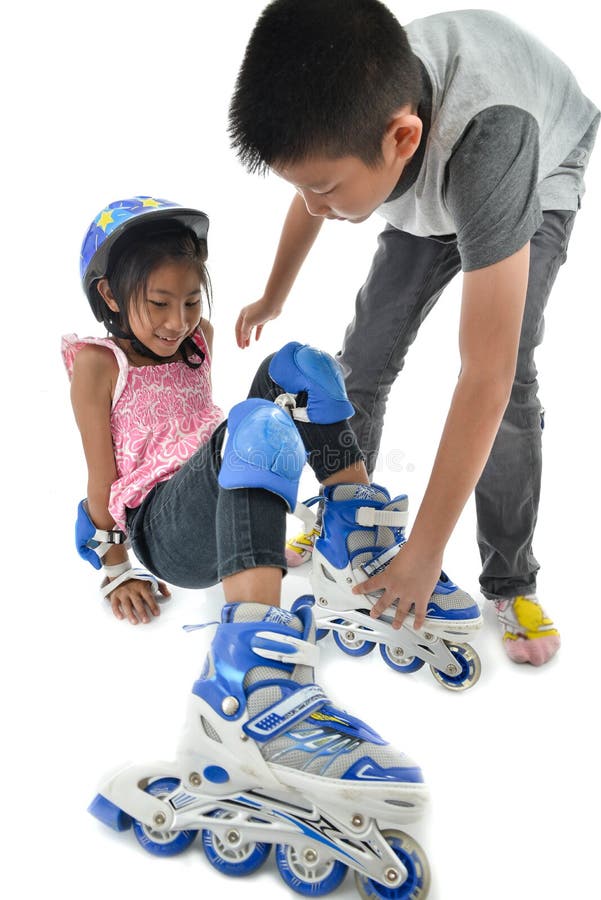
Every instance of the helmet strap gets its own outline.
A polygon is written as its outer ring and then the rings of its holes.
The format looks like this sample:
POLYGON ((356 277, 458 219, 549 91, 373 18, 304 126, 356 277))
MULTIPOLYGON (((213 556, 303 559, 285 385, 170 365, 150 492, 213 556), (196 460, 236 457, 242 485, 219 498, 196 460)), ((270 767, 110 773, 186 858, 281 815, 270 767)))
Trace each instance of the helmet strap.
POLYGON ((201 349, 194 343, 191 337, 187 337, 182 343, 176 352, 170 356, 161 356, 155 353, 147 347, 132 333, 127 333, 115 323, 111 321, 107 326, 107 330, 116 337, 130 342, 133 350, 137 353, 160 363, 174 361, 180 352, 184 362, 192 368, 196 368, 200 366, 205 359, 205 355, 201 349), (189 355, 195 355, 199 357, 201 361, 200 365, 193 363, 189 360, 189 355))

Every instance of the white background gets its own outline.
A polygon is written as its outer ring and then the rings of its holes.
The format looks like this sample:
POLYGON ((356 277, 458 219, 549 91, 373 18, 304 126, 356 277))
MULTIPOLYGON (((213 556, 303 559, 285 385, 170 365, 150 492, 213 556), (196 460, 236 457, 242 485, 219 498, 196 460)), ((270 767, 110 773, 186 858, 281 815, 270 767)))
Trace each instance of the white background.
MULTIPOLYGON (((262 2, 71 2, 58 1, 15 6, 2 23, 3 114, 2 309, 4 454, 3 471, 3 782, 4 879, 14 875, 10 898, 53 895, 72 898, 203 896, 287 896, 272 864, 243 883, 225 879, 212 870, 197 848, 172 861, 154 860, 139 849, 131 834, 112 834, 84 812, 102 773, 126 759, 170 758, 190 687, 199 670, 209 635, 182 633, 181 624, 216 618, 221 592, 175 592, 159 621, 137 629, 112 619, 97 597, 97 576, 76 557, 71 537, 76 503, 85 492, 85 472, 58 347, 61 332, 98 333, 78 283, 78 251, 83 234, 96 211, 113 199, 145 192, 203 208, 210 216, 210 266, 215 298, 215 397, 225 409, 243 397, 258 361, 289 339, 309 341, 335 353, 352 312, 354 295, 368 268, 380 223, 376 217, 361 226, 327 222, 283 315, 249 351, 236 349, 232 330, 240 306, 260 297, 291 191, 283 183, 246 175, 228 147, 225 116, 237 68, 262 2)), ((599 742, 592 732, 597 712, 598 429, 598 221, 601 210, 601 166, 593 157, 584 206, 576 221, 568 265, 560 273, 548 312, 546 342, 538 358, 546 416, 544 488, 535 550, 542 564, 539 592, 563 632, 560 656, 543 671, 514 666, 505 659, 489 609, 476 643, 485 667, 479 686, 460 696, 439 688, 426 670, 405 678, 386 668, 377 654, 358 661, 342 656, 328 640, 322 655, 321 680, 333 697, 420 761, 433 793, 431 812, 416 833, 428 851, 435 872, 431 900, 591 897, 595 892, 596 812, 599 797, 599 742)), ((394 492, 408 491, 414 512, 422 496, 458 368, 459 280, 448 289, 424 327, 390 400, 378 479, 394 492)), ((495 5, 536 34, 568 62, 586 92, 599 104, 598 30, 588 18, 589 4, 522 1, 495 5)), ((468 504, 447 550, 446 569, 476 595, 479 573, 473 506, 468 504)), ((393 5, 402 22, 451 7, 442 3, 393 5)), ((307 589, 300 575, 285 580, 285 603, 307 589)), ((351 877, 336 896, 355 895, 351 877)), ((308 474, 302 491, 314 491, 308 474)))

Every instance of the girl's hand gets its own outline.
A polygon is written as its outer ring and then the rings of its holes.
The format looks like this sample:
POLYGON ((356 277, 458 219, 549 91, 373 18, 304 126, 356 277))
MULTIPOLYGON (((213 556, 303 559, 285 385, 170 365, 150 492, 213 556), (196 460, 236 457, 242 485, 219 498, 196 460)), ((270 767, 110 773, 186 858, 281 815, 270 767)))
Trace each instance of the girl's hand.
POLYGON ((382 573, 374 576, 353 588, 353 594, 363 594, 383 591, 382 595, 375 603, 370 614, 372 618, 377 618, 397 600, 396 612, 392 624, 395 629, 400 629, 412 606, 415 618, 414 629, 423 626, 428 601, 439 578, 442 566, 442 555, 426 558, 418 556, 412 548, 410 540, 403 545, 402 549, 382 573))
POLYGON ((236 341, 238 346, 242 349, 249 346, 253 328, 256 328, 255 337, 255 341, 260 338, 263 327, 265 323, 278 317, 281 312, 282 307, 274 304, 262 297, 261 299, 243 308, 240 313, 235 327, 236 341))
MULTIPOLYGON (((136 625, 140 622, 146 624, 151 621, 149 613, 153 616, 160 616, 160 610, 151 584, 147 581, 132 578, 124 582, 112 591, 107 598, 111 606, 112 611, 116 618, 121 620, 127 618, 132 625, 136 625)), ((170 593, 165 583, 159 580, 158 584, 160 592, 163 597, 169 597, 170 593)))

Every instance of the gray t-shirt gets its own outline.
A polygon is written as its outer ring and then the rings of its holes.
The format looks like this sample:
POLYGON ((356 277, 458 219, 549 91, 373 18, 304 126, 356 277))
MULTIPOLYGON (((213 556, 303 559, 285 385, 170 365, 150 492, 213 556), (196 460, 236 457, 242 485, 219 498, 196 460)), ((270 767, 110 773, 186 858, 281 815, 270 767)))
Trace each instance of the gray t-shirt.
POLYGON ((423 87, 418 113, 424 122, 424 134, 419 148, 389 199, 377 210, 390 225, 420 236, 457 241, 464 272, 490 265, 516 252, 531 238, 541 223, 543 209, 577 209, 584 189, 583 176, 599 121, 599 111, 582 93, 568 68, 537 40, 500 15, 484 11, 472 10, 436 15, 411 23, 406 29, 412 48, 421 62, 423 87))

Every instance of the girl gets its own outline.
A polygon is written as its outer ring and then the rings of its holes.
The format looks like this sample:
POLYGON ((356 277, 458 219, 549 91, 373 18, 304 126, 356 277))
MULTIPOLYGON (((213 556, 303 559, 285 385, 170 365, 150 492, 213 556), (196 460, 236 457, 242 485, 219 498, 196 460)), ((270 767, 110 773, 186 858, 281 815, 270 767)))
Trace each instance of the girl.
MULTIPOLYGON (((77 551, 106 574, 102 589, 116 617, 137 624, 159 614, 155 590, 167 597, 165 581, 197 589, 221 581, 227 602, 204 669, 193 690, 190 716, 173 778, 156 780, 149 770, 141 780, 139 767, 108 780, 89 810, 104 822, 120 829, 134 817, 143 844, 156 853, 178 852, 195 833, 175 823, 168 797, 186 783, 185 809, 194 809, 196 827, 215 827, 207 854, 215 866, 238 875, 263 861, 267 844, 253 844, 253 834, 286 820, 288 837, 278 854, 278 868, 289 885, 301 879, 314 894, 316 879, 324 892, 338 885, 349 864, 363 880, 405 881, 418 853, 419 867, 411 897, 426 896, 429 878, 424 854, 408 836, 386 839, 377 827, 415 819, 426 799, 420 770, 408 757, 395 751, 363 723, 332 707, 314 682, 315 632, 310 604, 300 600, 291 613, 279 609, 281 580, 285 568, 285 514, 295 507, 299 476, 307 456, 334 510, 332 520, 351 511, 358 522, 344 529, 338 545, 348 557, 353 540, 364 548, 355 558, 389 555, 402 544, 406 497, 396 498, 369 484, 361 453, 346 418, 352 414, 337 364, 328 355, 293 342, 260 365, 247 400, 232 408, 227 425, 212 399, 210 371, 212 329, 203 314, 203 300, 209 301, 210 283, 206 268, 208 219, 202 212, 146 196, 112 203, 96 217, 82 244, 81 280, 93 312, 110 334, 105 338, 63 338, 63 354, 71 380, 72 401, 88 465, 88 492, 78 511, 77 551), (231 851, 212 815, 241 818, 240 806, 251 809, 231 851), (370 818, 369 849, 349 854, 349 834, 365 828, 365 813, 370 818), (149 572, 132 568, 127 557, 126 532, 136 555, 149 572), (306 847, 307 815, 320 851, 306 847), (295 833, 304 857, 288 847, 295 833), (238 791, 254 792, 246 807, 238 791), (358 513, 369 514, 368 527, 361 527, 358 513), (308 852, 315 864, 307 877, 308 852), (157 797, 150 805, 143 791, 157 797)), ((455 590, 454 601, 467 596, 455 590)))

